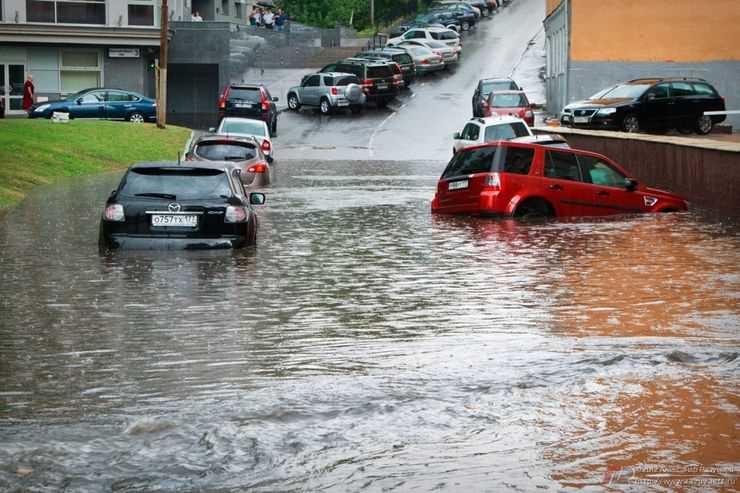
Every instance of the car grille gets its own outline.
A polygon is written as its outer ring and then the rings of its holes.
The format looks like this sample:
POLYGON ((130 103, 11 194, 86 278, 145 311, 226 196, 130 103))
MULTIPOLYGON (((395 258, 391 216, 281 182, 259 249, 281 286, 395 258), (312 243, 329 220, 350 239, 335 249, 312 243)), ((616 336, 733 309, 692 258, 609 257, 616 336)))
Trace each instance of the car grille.
POLYGON ((582 109, 580 110, 574 110, 573 112, 574 116, 591 116, 597 111, 594 109, 588 109, 584 110, 582 109))

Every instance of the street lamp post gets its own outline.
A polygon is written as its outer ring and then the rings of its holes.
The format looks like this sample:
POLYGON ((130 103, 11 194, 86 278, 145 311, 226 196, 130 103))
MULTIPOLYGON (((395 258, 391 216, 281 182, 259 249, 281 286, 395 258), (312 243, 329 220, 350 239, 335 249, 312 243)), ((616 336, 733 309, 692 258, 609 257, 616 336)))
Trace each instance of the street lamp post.
POLYGON ((167 89, 167 72, 168 50, 168 21, 169 17, 168 0, 162 0, 161 15, 160 48, 158 73, 157 82, 157 127, 162 129, 166 128, 166 111, 167 89))
POLYGON ((370 0, 370 18, 371 26, 375 27, 374 16, 374 0, 370 0))

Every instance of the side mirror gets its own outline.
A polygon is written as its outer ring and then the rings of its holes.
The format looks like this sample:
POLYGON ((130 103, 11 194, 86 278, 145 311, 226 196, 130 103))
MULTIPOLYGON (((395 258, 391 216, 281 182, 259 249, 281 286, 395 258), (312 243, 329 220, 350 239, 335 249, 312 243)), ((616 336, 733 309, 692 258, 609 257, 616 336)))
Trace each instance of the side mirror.
POLYGON ((251 206, 252 205, 261 205, 265 204, 266 200, 266 198, 265 194, 256 192, 251 192, 249 198, 251 206))
POLYGON ((460 132, 455 132, 453 135, 453 139, 457 140, 461 139, 461 135, 460 132))
POLYGON ((651 94, 647 94, 646 99, 648 101, 652 101, 656 99, 656 97, 655 93, 649 93, 651 94))
POLYGON ((214 127, 209 127, 208 130, 209 133, 214 133, 216 132, 216 128, 214 127))
POLYGON ((82 105, 82 100, 83 102, 82 98, 80 98, 76 100, 76 104, 80 105, 81 103, 82 105))
POLYGON ((273 97, 272 100, 274 102, 278 102, 279 100, 279 98, 277 97, 273 97))
POLYGON ((274 157, 273 159, 272 155, 268 155, 267 157, 266 155, 266 160, 268 164, 272 164, 274 161, 274 157))
POLYGON ((632 192, 636 190, 638 186, 638 181, 632 178, 625 178, 625 186, 626 190, 632 192))

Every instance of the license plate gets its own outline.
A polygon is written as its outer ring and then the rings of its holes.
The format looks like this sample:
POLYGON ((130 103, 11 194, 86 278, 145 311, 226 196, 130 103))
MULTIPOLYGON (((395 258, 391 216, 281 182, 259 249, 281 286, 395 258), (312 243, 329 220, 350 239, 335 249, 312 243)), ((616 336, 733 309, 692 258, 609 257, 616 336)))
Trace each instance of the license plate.
POLYGON ((155 214, 151 216, 151 224, 155 227, 197 227, 197 215, 171 215, 155 214))
POLYGON ((382 90, 387 89, 388 87, 388 85, 386 84, 377 84, 377 89, 382 90))
POLYGON ((463 180, 451 182, 448 183, 448 191, 463 189, 468 188, 469 184, 469 180, 465 179, 467 180, 463 180))
POLYGON ((240 108, 251 108, 254 106, 250 103, 235 103, 235 107, 240 108))
POLYGON ((589 121, 589 117, 574 117, 573 121, 575 122, 573 123, 588 123, 589 121))
POLYGON ((347 106, 349 105, 349 101, 345 100, 340 100, 337 102, 337 106, 347 106))

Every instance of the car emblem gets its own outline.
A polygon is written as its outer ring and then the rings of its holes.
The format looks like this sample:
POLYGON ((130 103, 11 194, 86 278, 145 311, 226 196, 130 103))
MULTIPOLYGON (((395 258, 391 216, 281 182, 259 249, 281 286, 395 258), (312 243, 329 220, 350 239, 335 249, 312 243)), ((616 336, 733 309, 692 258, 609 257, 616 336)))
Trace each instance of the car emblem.
POLYGON ((169 213, 170 212, 176 213, 181 211, 181 205, 177 203, 170 203, 168 206, 169 213))

